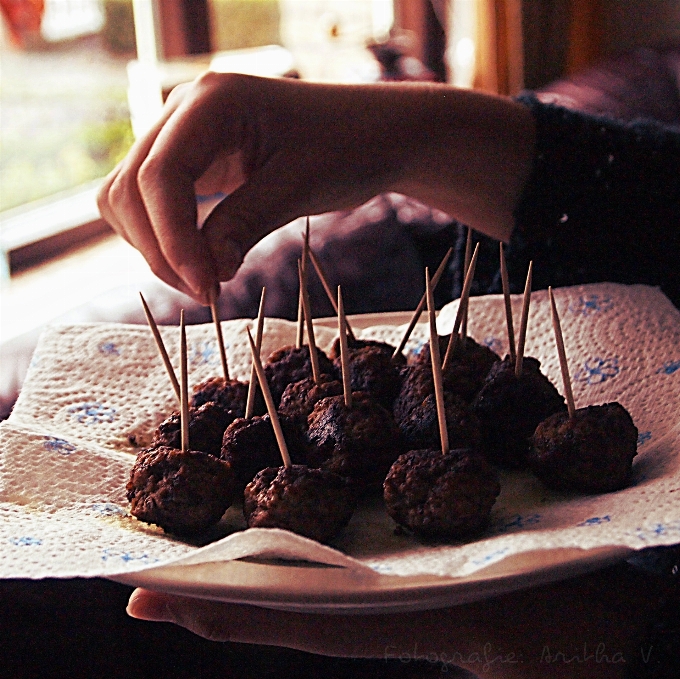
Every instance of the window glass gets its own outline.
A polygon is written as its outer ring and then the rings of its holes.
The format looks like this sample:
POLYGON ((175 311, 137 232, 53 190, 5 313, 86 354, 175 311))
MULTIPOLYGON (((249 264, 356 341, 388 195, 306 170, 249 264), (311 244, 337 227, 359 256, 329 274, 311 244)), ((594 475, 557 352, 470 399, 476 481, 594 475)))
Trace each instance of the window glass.
POLYGON ((126 152, 133 141, 127 103, 126 63, 134 56, 134 29, 131 0, 0 0, 2 12, 2 33, 0 45, 0 67, 2 71, 0 94, 0 210, 4 210, 70 189, 105 175, 126 152))
POLYGON ((214 51, 221 51, 276 44, 284 46, 293 54, 296 71, 306 79, 354 82, 372 80, 377 76, 377 64, 366 49, 367 42, 386 38, 393 21, 393 0, 210 0, 211 38, 214 51))

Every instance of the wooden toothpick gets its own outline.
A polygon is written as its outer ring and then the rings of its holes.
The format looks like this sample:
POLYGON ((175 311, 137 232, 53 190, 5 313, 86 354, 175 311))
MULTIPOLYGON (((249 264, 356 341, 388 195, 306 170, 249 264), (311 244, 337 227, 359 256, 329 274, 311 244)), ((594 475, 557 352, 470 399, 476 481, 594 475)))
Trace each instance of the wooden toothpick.
MULTIPOLYGON (((307 268, 309 248, 309 217, 307 217, 305 233, 303 239, 302 257, 301 257, 304 286, 302 283, 300 286, 298 305, 298 318, 296 344, 296 348, 302 348, 304 340, 304 327, 305 321, 303 303, 303 289, 306 288, 307 276, 307 268)), ((300 265, 300 260, 298 260, 298 268, 300 265)))
POLYGON ((217 342, 218 344, 222 369, 225 382, 230 380, 225 347, 223 337, 222 330, 217 307, 217 300, 211 291, 210 298, 210 306, 213 322, 215 326, 217 342))
MULTIPOLYGON (((302 288, 299 289, 298 306, 298 315, 297 324, 296 341, 295 345, 297 349, 301 348, 303 344, 304 334, 304 316, 303 307, 302 292, 302 288)), ((298 260, 298 267, 301 261, 298 260)))
POLYGON ((181 397, 180 386, 173 367, 171 363, 155 320, 141 292, 139 292, 147 322, 150 328, 160 355, 178 401, 181 405, 181 397))
POLYGON ((560 364, 567 405, 570 419, 575 416, 575 406, 568 366, 559 316, 557 310, 552 288, 548 288, 551 310, 551 315, 560 364))
POLYGON ((186 332, 184 318, 184 308, 180 312, 180 375, 181 397, 181 448, 182 452, 186 452, 189 448, 189 416, 188 393, 187 345, 186 340, 186 332))
MULTIPOLYGON (((310 246, 308 253, 310 259, 321 282, 325 292, 336 314, 338 314, 338 305, 330 287, 327 277, 317 256, 310 246)), ((348 334, 354 341, 355 337, 349 323, 345 319, 348 334)))
POLYGON ((442 372, 435 312, 434 300, 429 278, 429 271, 426 267, 426 293, 429 323, 430 341, 430 350, 437 412, 442 451, 444 455, 448 454, 450 449, 446 420, 444 394, 442 372))
POLYGON ((520 328, 517 349, 517 354, 515 364, 515 374, 518 379, 522 376, 523 368, 523 361, 525 346, 527 328, 531 294, 532 276, 533 262, 530 261, 528 270, 523 299, 523 304, 520 328))
POLYGON ((351 380, 349 366, 349 355, 347 339, 347 330, 345 313, 341 290, 341 286, 338 286, 338 298, 337 302, 338 312, 338 321, 341 361, 342 379, 343 385, 344 403, 347 408, 352 408, 352 399, 351 380))
POLYGON ((249 328, 246 328, 250 346, 253 364, 255 368, 259 383, 263 393, 268 412, 283 461, 286 468, 290 468, 292 464, 283 434, 275 405, 274 404, 261 361, 249 328))
MULTIPOLYGON (((257 378, 254 363, 251 366, 249 386, 246 405, 245 418, 250 419, 253 415, 256 389, 257 387, 257 378)), ((255 345, 259 356, 261 349, 264 321, 264 309, 266 293, 266 287, 262 287, 262 291, 257 320, 255 345)))
POLYGON ((442 363, 442 371, 446 370, 451 360, 458 341, 458 335, 465 311, 469 301, 469 297, 478 257, 480 244, 477 243, 469 266, 467 270, 455 320, 443 362, 442 363))
MULTIPOLYGON (((472 229, 468 226, 464 259, 464 271, 467 272, 471 260, 472 246, 472 229)), ((467 338, 468 309, 468 305, 466 305, 463 315, 460 334, 463 339, 467 338)))
POLYGON ((300 284, 302 292, 303 313, 307 330, 307 335, 310 358, 314 383, 318 385, 320 382, 320 372, 318 356, 316 346, 312 319, 308 295, 305 283, 304 276, 300 263, 298 263, 298 271, 300 284))
MULTIPOLYGON (((391 357, 396 358, 403 350, 426 305, 426 293, 424 293, 415 311, 400 343, 391 357)), ((434 292, 441 278, 452 253, 454 248, 449 248, 432 278, 431 285, 434 292)))
POLYGON ((504 297, 509 350, 510 357, 512 362, 516 362, 516 352, 513 321, 512 306, 510 296, 508 276, 506 263, 502 241, 500 244, 500 267, 503 293, 504 297))

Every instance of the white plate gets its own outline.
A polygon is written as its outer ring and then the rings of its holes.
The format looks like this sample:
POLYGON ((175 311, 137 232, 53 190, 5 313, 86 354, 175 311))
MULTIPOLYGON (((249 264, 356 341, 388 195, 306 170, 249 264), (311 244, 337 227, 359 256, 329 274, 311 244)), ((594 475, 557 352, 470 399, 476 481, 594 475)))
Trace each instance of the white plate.
MULTIPOLYGON (((509 557, 465 577, 456 578, 431 575, 409 576, 384 575, 377 573, 370 578, 346 569, 307 563, 275 562, 253 559, 185 566, 168 566, 113 577, 117 582, 169 593, 295 612, 349 614, 400 612, 440 608, 457 605, 571 577, 606 566, 632 554, 633 550, 619 545, 587 550, 575 548, 532 551, 509 557)), ((410 314, 395 312, 348 317, 354 328, 361 329, 378 325, 399 325, 410 321, 410 314)), ((338 319, 315 319, 315 324, 334 327, 338 319)))
POLYGON ((115 581, 134 586, 169 593, 296 612, 319 613, 382 613, 432 609, 462 604, 524 588, 571 577, 621 560, 633 552, 620 546, 592 550, 568 549, 543 550, 516 555, 464 578, 428 576, 389 576, 377 574, 370 578, 343 568, 329 567, 315 564, 270 562, 253 559, 185 566, 168 566, 112 577, 115 581))
MULTIPOLYGON (((2 428, 7 441, 2 451, 7 487, 14 493, 0 510, 0 531, 16 549, 3 550, 0 566, 9 577, 99 576, 168 592, 295 611, 363 613, 423 609, 454 605, 564 578, 604 566, 640 548, 679 542, 680 517, 673 493, 680 485, 680 432, 677 417, 677 349, 680 336, 680 316, 658 292, 645 287, 604 285, 559 290, 561 306, 567 309, 571 325, 569 352, 576 372, 588 366, 587 380, 577 380, 577 399, 584 403, 620 399, 630 410, 643 436, 633 484, 620 492, 599 496, 569 497, 546 490, 532 475, 507 474, 487 533, 471 543, 427 546, 398 533, 383 510, 376 514, 369 503, 337 541, 335 548, 358 563, 337 569, 308 563, 234 559, 255 554, 322 561, 331 556, 282 536, 271 543, 243 540, 236 525, 225 519, 224 544, 202 555, 151 528, 136 525, 125 516, 124 485, 131 463, 129 435, 145 435, 174 401, 163 369, 144 329, 107 324, 56 328, 46 334, 12 417, 2 428), (59 520, 36 521, 35 507, 29 501, 61 507, 59 520), (56 549, 52 545, 72 546, 74 530, 81 535, 82 550, 56 549), (584 300, 598 301, 600 311, 584 314, 584 300), (84 419, 80 410, 94 403, 101 409, 84 419), (179 565, 189 553, 193 563, 207 559, 202 565, 179 565), (100 416, 100 410, 117 414, 113 421, 100 416), (131 406, 130 392, 138 395, 131 406), (603 365, 613 370, 596 372, 603 365)), ((540 357, 553 380, 560 379, 545 293, 535 293, 531 353, 540 357)), ((503 351, 503 309, 497 298, 476 298, 477 311, 470 333, 503 351)), ((384 314, 351 318, 356 329, 380 325, 367 334, 393 342, 408 314, 384 314)), ((215 332, 208 326, 190 328, 198 357, 191 376, 197 381, 212 373, 211 354, 203 352, 215 332)), ((243 320, 229 327, 234 374, 248 374, 247 348, 242 337, 243 320)), ((295 326, 278 322, 270 327, 269 344, 277 347, 295 326)), ((333 329, 319 328, 326 344, 332 342, 333 329)), ((441 319, 443 328, 450 326, 452 308, 441 319)), ((163 329, 169 339, 176 340, 174 329, 163 329)))

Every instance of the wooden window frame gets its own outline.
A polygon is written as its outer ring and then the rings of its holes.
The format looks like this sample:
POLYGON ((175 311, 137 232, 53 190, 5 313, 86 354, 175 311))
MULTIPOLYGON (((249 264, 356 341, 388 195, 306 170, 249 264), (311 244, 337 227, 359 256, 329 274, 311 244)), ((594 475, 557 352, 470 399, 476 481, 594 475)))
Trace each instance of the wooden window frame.
MULTIPOLYGON (((0 280, 8 280, 13 273, 52 259, 74 247, 111 233, 111 229, 101 217, 96 204, 96 195, 104 179, 99 179, 67 191, 0 213, 0 280)), ((134 0, 136 28, 140 57, 148 59, 167 59, 209 52, 208 0, 134 0), (148 13, 137 26, 141 11, 148 13)))

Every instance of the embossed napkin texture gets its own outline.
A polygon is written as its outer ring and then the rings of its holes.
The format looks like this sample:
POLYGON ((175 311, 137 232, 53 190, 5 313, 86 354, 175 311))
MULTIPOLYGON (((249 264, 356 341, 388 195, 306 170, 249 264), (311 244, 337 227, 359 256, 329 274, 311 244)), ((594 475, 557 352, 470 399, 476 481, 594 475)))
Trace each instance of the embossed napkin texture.
MULTIPOLYGON (((206 545, 185 543, 127 515, 125 485, 138 447, 148 443, 155 428, 177 405, 148 327, 100 324, 51 327, 41 338, 21 394, 10 419, 0 425, 0 577, 48 577, 103 576, 160 566, 177 560, 193 563, 225 560, 253 555, 314 560, 372 573, 464 576, 520 552, 567 547, 591 548, 617 546, 637 549, 680 542, 680 314, 660 292, 651 287, 598 284, 556 290, 577 407, 618 400, 630 411, 640 432, 632 485, 620 492, 589 496, 551 492, 529 473, 505 473, 488 530, 472 542, 426 545, 405 534, 396 534, 379 498, 363 504, 339 539, 329 548, 284 531, 260 529, 245 531, 240 506, 230 508, 206 545)), ((546 292, 533 293, 526 354, 538 357, 546 374, 563 393, 546 292)), ((508 351, 502 297, 490 296, 471 299, 469 333, 502 355, 508 351)), ((213 326, 188 326, 190 381, 194 383, 221 371, 213 326)), ((241 320, 223 323, 231 375, 247 380, 250 362, 245 329, 253 321, 241 320)), ((295 340, 295 324, 275 319, 266 320, 263 354, 295 340)), ((358 334, 397 343, 405 326, 379 325, 358 334)), ((178 365, 178 328, 160 329, 174 365, 178 365)), ((442 334, 452 328, 457 303, 443 308, 437 323, 442 334)), ((426 338, 426 324, 417 325, 407 350, 417 351, 426 338)), ((337 333, 330 327, 317 328, 318 345, 328 349, 337 333)), ((519 321, 521 298, 512 298, 516 325, 519 321)))

